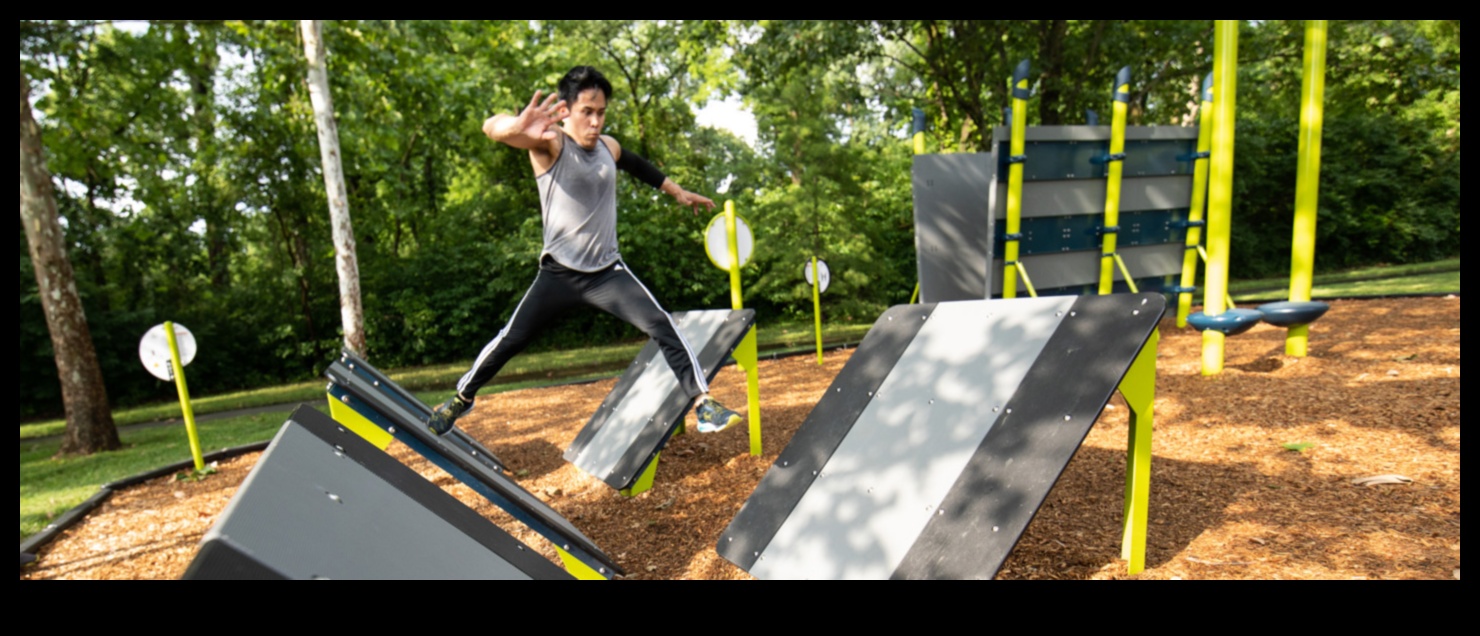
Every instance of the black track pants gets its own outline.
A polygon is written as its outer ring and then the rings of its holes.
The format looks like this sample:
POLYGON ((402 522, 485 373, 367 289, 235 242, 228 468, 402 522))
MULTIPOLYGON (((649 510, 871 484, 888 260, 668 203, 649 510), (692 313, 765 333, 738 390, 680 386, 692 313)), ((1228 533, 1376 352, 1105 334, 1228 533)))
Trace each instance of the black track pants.
POLYGON ((674 372, 680 385, 690 397, 708 392, 707 382, 699 371, 696 353, 683 338, 671 316, 620 260, 604 270, 588 273, 567 268, 546 257, 541 263, 537 276, 505 326, 481 351, 470 370, 457 383, 457 392, 466 398, 473 398, 477 391, 494 377, 512 357, 522 351, 545 326, 552 324, 568 311, 579 306, 592 306, 614 315, 639 329, 656 340, 669 366, 674 372))

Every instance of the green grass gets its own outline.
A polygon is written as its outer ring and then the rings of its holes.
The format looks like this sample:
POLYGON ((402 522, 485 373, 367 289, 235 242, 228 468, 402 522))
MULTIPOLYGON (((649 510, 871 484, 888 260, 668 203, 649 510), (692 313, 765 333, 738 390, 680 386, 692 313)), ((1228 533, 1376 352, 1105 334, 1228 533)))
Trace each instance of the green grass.
MULTIPOLYGON (((91 497, 104 484, 193 458, 184 426, 131 427, 119 431, 123 449, 81 457, 56 458, 59 441, 22 441, 20 453, 20 536, 21 540, 42 530, 53 518, 91 497)), ((270 439, 285 422, 282 414, 270 413, 218 420, 197 427, 201 450, 205 453, 270 439)))
MULTIPOLYGON (((1433 262, 1392 266, 1376 266, 1314 275, 1312 293, 1313 297, 1350 297, 1459 291, 1460 258, 1456 257, 1433 262)), ((1229 281, 1229 292, 1235 300, 1254 301, 1280 300, 1288 297, 1289 277, 1229 281)))
MULTIPOLYGON (((503 369, 489 390, 510 390, 551 382, 604 376, 624 368, 636 355, 643 342, 593 346, 571 350, 524 353, 516 357, 503 369)), ((241 409, 318 400, 324 398, 325 379, 316 379, 286 385, 213 396, 191 395, 191 408, 195 416, 241 409)), ((380 369, 391 379, 410 391, 447 391, 468 370, 469 362, 402 369, 380 369)), ((759 347, 763 352, 799 349, 815 345, 815 329, 810 322, 761 327, 758 331, 759 347)), ((177 401, 113 411, 115 425, 121 426, 181 418, 181 408, 177 401)), ((826 345, 859 342, 871 325, 824 325, 823 339, 826 345)), ((20 440, 25 440, 61 434, 65 428, 65 420, 56 419, 20 425, 20 440)))
MULTIPOLYGON (((114 411, 125 448, 88 457, 54 458, 60 443, 37 439, 62 433, 65 424, 61 420, 21 425, 20 534, 22 539, 42 530, 49 521, 93 496, 103 484, 192 458, 183 425, 132 428, 126 425, 180 418, 178 402, 114 411)), ((642 343, 625 343, 562 351, 529 353, 516 357, 487 390, 497 392, 564 382, 606 378, 618 374, 638 352, 642 343)), ((1453 292, 1459 291, 1459 258, 1417 265, 1370 268, 1315 276, 1313 294, 1317 297, 1346 297, 1453 292)), ((193 396, 192 407, 197 417, 236 409, 307 402, 323 405, 325 380, 317 379, 276 387, 216 396, 193 396)), ((197 422, 203 453, 270 439, 282 425, 285 413, 276 412, 250 416, 209 418, 197 422)), ((383 369, 387 375, 427 403, 437 402, 466 370, 468 362, 407 369, 383 369)), ((761 326, 758 333, 761 352, 811 351, 816 345, 812 322, 761 326)), ((1286 298, 1287 278, 1231 282, 1230 291, 1236 302, 1261 302, 1286 298)), ((824 324, 825 345, 858 344, 871 325, 824 324)))
MULTIPOLYGON (((1460 272, 1456 269, 1452 271, 1419 274, 1399 277, 1339 282, 1316 282, 1312 288, 1312 298, 1347 298, 1456 292, 1460 291, 1460 272)), ((1288 287, 1281 289, 1231 293, 1235 302, 1268 302, 1288 299, 1288 287)))

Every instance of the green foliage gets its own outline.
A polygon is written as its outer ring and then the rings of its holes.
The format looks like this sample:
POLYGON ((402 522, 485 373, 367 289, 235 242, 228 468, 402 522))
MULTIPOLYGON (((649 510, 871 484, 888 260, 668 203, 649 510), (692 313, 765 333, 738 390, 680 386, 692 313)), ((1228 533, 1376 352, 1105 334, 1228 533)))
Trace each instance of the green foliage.
MULTIPOLYGON (((735 205, 757 233, 756 256, 743 273, 746 303, 767 322, 810 320, 812 302, 800 270, 813 254, 829 262, 834 281, 822 301, 826 319, 868 324, 885 307, 908 300, 915 277, 908 124, 914 106, 929 112, 931 151, 980 151, 1002 118, 1008 77, 1019 59, 1033 60, 1029 124, 1079 124, 1089 108, 1108 115, 1110 79, 1121 66, 1133 67, 1131 124, 1191 124, 1198 82, 1209 71, 1210 21, 915 21, 331 21, 325 24, 329 71, 357 249, 370 356, 380 367, 464 363, 500 328, 532 278, 541 240, 537 193, 526 153, 490 142, 479 130, 485 117, 518 109, 575 64, 595 64, 615 83, 607 131, 689 189, 735 205), (737 94, 757 116, 760 140, 754 148, 729 133, 695 125, 696 106, 737 94)), ((174 402, 174 388, 140 370, 136 343, 147 328, 171 319, 192 329, 202 349, 187 371, 193 396, 316 378, 341 346, 338 285, 318 148, 297 21, 21 21, 21 64, 32 86, 71 258, 111 400, 118 406, 174 402)), ((1317 263, 1322 269, 1449 257, 1459 252, 1459 21, 1333 21, 1331 25, 1317 263)), ((1303 21, 1246 22, 1242 34, 1233 276, 1280 276, 1287 272, 1303 21)), ((624 257, 671 311, 728 306, 728 278, 708 262, 700 237, 710 215, 695 215, 633 179, 620 178, 619 222, 624 257)), ((20 268, 21 419, 61 413, 49 339, 23 237, 20 268)), ((535 350, 641 340, 639 332, 608 316, 583 311, 552 327, 535 350)))
MULTIPOLYGON (((1458 44, 1448 45, 1446 23, 1414 23, 1406 21, 1354 22, 1334 21, 1329 38, 1316 251, 1320 267, 1348 268, 1366 264, 1429 261, 1458 253, 1460 236, 1460 182, 1458 44)), ((1270 89, 1240 91, 1235 160, 1235 197, 1231 273, 1235 277, 1269 276, 1288 271, 1298 143, 1303 21, 1261 23, 1249 40, 1252 63, 1240 62, 1240 85, 1270 89)))

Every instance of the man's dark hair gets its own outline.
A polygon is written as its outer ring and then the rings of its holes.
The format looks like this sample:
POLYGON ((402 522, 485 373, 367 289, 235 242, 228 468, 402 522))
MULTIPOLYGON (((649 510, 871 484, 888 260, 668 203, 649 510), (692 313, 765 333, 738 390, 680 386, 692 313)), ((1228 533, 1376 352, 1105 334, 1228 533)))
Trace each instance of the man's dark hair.
POLYGON ((569 71, 558 83, 558 91, 561 98, 566 101, 569 106, 573 107, 580 93, 588 89, 596 88, 601 90, 609 101, 612 93, 612 85, 601 73, 591 66, 577 66, 569 71))

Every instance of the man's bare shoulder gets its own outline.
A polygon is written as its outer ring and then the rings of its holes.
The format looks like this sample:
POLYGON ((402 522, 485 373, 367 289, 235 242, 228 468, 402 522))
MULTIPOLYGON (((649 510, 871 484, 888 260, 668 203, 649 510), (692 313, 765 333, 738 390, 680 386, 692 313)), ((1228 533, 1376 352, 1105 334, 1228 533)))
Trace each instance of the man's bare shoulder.
POLYGON ((613 136, 602 134, 599 139, 605 144, 611 153, 614 160, 620 159, 622 150, 618 141, 613 136))

